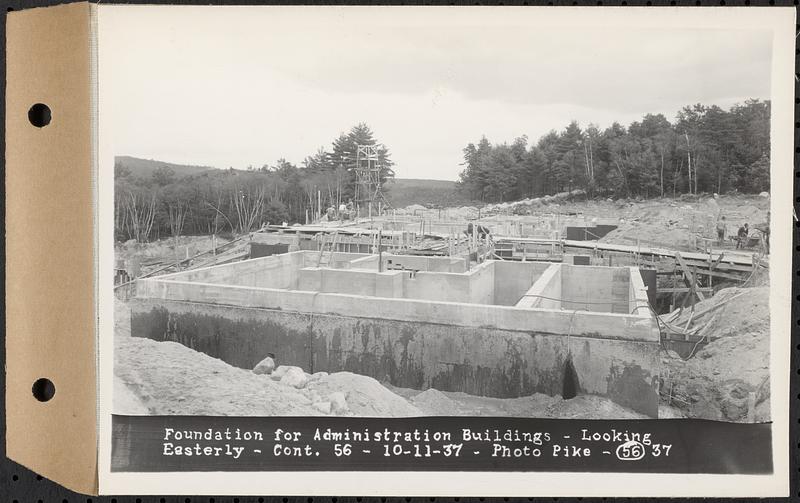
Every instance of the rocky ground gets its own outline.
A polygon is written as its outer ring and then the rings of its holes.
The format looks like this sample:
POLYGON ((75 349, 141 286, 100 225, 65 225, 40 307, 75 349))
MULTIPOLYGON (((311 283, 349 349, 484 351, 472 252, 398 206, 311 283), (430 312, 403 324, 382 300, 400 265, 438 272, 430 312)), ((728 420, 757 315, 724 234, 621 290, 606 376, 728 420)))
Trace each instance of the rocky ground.
MULTIPOLYGON (((662 400, 690 417, 741 422, 758 422, 770 420, 770 401, 769 374, 770 354, 769 287, 762 286, 749 288, 727 288, 695 306, 696 313, 717 305, 722 306, 701 323, 705 325, 704 332, 712 341, 701 348, 690 358, 684 361, 675 352, 665 351, 662 358, 662 377, 664 381, 662 400)), ((688 320, 689 313, 684 313, 674 324, 680 326, 688 320)))

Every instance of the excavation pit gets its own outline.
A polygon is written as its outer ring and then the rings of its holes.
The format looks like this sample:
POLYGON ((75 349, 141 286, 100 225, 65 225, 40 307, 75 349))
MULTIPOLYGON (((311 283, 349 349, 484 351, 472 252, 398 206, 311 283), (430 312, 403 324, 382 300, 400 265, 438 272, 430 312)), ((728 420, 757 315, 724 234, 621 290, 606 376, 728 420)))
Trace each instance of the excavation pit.
POLYGON ((175 341, 241 368, 250 369, 271 352, 279 365, 297 365, 309 373, 347 371, 367 375, 396 386, 425 390, 429 388, 502 398, 525 396, 535 393, 601 395, 647 416, 658 417, 659 331, 647 303, 647 291, 637 268, 584 266, 539 262, 486 261, 472 268, 463 258, 357 254, 299 251, 139 280, 136 297, 131 303, 131 334, 136 337, 175 341))

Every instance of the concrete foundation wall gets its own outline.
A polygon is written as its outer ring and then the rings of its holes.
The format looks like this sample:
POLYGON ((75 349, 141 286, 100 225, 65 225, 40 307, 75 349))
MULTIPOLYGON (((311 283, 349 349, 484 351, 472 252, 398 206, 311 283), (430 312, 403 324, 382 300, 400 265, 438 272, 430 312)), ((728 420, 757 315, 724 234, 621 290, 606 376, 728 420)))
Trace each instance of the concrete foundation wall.
POLYGON ((579 310, 625 314, 629 314, 629 295, 630 269, 626 267, 577 266, 562 264, 561 269, 562 286, 560 290, 564 293, 561 308, 571 310, 579 310))
POLYGON ((578 378, 579 392, 608 396, 616 402, 653 417, 657 416, 658 341, 632 341, 584 335, 563 336, 540 332, 529 325, 523 330, 511 330, 488 326, 468 326, 415 320, 397 320, 373 317, 378 311, 367 317, 180 302, 150 298, 132 301, 131 331, 133 336, 175 341, 241 368, 251 368, 268 353, 274 353, 279 364, 297 365, 309 372, 352 371, 388 381, 394 385, 419 389, 435 388, 493 397, 519 397, 539 392, 557 396, 563 391, 566 360, 570 355, 578 378))
POLYGON ((491 261, 485 261, 472 269, 467 274, 469 277, 469 302, 475 304, 494 304, 494 296, 495 288, 494 275, 494 267, 497 262, 491 261))
POLYGON ((361 269, 376 270, 377 272, 378 266, 378 255, 366 255, 359 258, 354 259, 349 262, 349 269, 361 269))
POLYGON ((562 279, 561 274, 562 268, 561 264, 552 264, 546 269, 533 285, 525 294, 515 307, 526 308, 553 309, 562 309, 562 279))
MULTIPOLYGON (((243 368, 250 368, 268 353, 276 353, 279 363, 298 365, 309 371, 354 371, 401 386, 422 389, 431 388, 500 397, 515 397, 536 393, 561 394, 566 360, 571 357, 582 392, 608 396, 620 404, 654 416, 657 410, 657 385, 660 338, 657 325, 646 307, 646 289, 636 268, 612 268, 529 262, 486 261, 464 273, 390 270, 377 273, 377 257, 360 254, 335 254, 341 268, 317 267, 318 253, 297 252, 137 281, 138 298, 132 304, 132 335, 160 340, 174 340, 243 368), (610 306, 600 310, 598 299, 611 299, 610 306)), ((454 267, 460 260, 421 257, 427 267, 454 267)))
POLYGON ((515 262, 498 260, 494 262, 494 304, 498 305, 511 306, 515 305, 541 275, 551 264, 547 262, 515 262))
POLYGON ((523 309, 507 306, 485 305, 465 305, 461 303, 408 299, 397 299, 290 290, 283 290, 148 279, 137 281, 137 296, 141 298, 270 309, 308 313, 331 314, 370 318, 377 314, 382 318, 406 321, 418 321, 469 327, 492 327, 515 331, 528 331, 534 327, 539 333, 582 335, 632 341, 659 343, 660 336, 654 319, 645 315, 633 316, 606 313, 586 312, 574 317, 570 311, 523 309))
POLYGON ((320 268, 306 268, 298 271, 297 289, 302 291, 345 294, 363 296, 400 298, 404 296, 403 279, 401 271, 390 271, 382 273, 362 270, 332 269, 320 268))
POLYGON ((437 272, 460 273, 466 272, 466 262, 464 258, 444 257, 434 257, 403 255, 397 255, 383 254, 383 269, 406 269, 418 271, 437 272))
POLYGON ((380 273, 361 267, 367 260, 356 260, 349 264, 357 264, 359 268, 349 269, 335 269, 310 267, 297 271, 296 289, 303 291, 397 298, 418 299, 445 302, 454 302, 484 304, 493 304, 495 284, 494 277, 494 262, 488 261, 483 263, 466 273, 444 273, 418 272, 399 270, 386 270, 380 273))
POLYGON ((408 299, 415 299, 442 302, 456 302, 465 303, 469 302, 470 278, 463 274, 448 274, 421 272, 416 273, 402 272, 404 280, 404 297, 408 299))
POLYGON ((630 279, 629 282, 628 313, 635 314, 642 316, 650 316, 650 305, 647 286, 646 286, 642 277, 637 268, 631 267, 629 275, 630 279))
POLYGON ((259 258, 199 269, 175 273, 158 277, 159 280, 173 280, 206 283, 215 283, 266 288, 279 288, 292 289, 297 287, 297 271, 302 267, 307 259, 307 252, 296 252, 259 258))

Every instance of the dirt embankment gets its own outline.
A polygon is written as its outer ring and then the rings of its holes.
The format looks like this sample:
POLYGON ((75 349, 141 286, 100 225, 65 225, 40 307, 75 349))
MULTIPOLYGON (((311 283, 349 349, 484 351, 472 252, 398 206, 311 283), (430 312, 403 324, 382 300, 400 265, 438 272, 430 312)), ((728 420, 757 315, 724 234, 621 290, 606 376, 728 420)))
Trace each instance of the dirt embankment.
MULTIPOLYGON (((664 380, 662 400, 684 412, 688 417, 741 422, 758 422, 770 420, 769 358, 770 350, 769 287, 755 287, 751 288, 730 288, 722 290, 715 296, 697 304, 694 309, 697 313, 718 305, 722 307, 707 315, 703 332, 712 340, 686 362, 673 352, 664 352, 662 360, 662 376, 664 380)), ((684 314, 674 323, 680 326, 687 321, 688 314, 684 314)))
POLYGON ((766 222, 766 213, 769 208, 769 199, 758 196, 720 196, 716 198, 709 196, 677 199, 661 199, 642 201, 626 201, 614 203, 616 207, 611 214, 618 214, 619 226, 599 241, 626 244, 639 241, 644 244, 658 245, 674 249, 691 250, 704 247, 704 243, 710 243, 716 247, 717 231, 717 217, 725 217, 726 233, 726 246, 731 247, 739 227, 746 223, 752 228, 756 223, 766 222))
POLYGON ((726 247, 731 248, 735 245, 731 237, 735 237, 739 227, 747 222, 752 230, 756 224, 767 222, 766 214, 769 209, 769 198, 756 195, 688 196, 642 200, 620 199, 599 199, 585 200, 583 194, 562 193, 553 196, 475 207, 447 208, 446 212, 452 218, 482 218, 498 215, 531 215, 552 214, 571 215, 575 220, 571 225, 590 225, 596 220, 601 223, 619 226, 599 241, 608 243, 649 245, 691 251, 710 243, 716 247, 716 230, 717 218, 724 216, 727 229, 726 247))

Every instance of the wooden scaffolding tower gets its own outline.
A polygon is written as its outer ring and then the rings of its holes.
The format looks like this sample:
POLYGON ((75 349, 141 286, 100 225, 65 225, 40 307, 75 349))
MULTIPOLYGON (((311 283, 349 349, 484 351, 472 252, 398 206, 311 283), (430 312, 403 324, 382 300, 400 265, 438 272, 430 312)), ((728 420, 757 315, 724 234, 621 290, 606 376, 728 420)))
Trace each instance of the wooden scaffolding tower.
POLYGON ((357 217, 371 217, 380 215, 382 211, 390 206, 383 193, 381 180, 383 165, 379 149, 376 145, 357 145, 355 172, 356 176, 355 198, 357 217))

